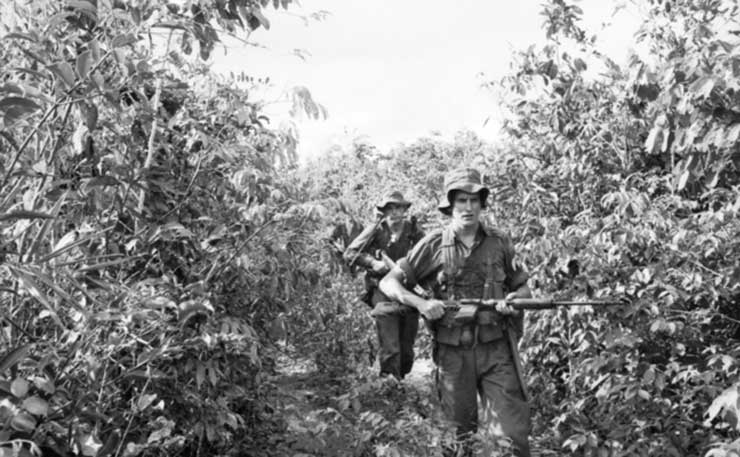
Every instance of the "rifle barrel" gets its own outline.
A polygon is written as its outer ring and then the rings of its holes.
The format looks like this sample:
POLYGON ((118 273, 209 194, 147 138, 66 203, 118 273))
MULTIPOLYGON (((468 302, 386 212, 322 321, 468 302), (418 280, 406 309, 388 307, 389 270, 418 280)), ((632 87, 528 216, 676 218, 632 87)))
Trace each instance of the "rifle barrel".
MULTIPOLYGON (((526 310, 536 310, 551 309, 561 306, 604 306, 621 305, 626 303, 616 300, 590 301, 559 301, 548 298, 526 298, 506 301, 515 309, 526 310)), ((460 309, 465 305, 471 305, 490 308, 495 307, 498 300, 466 299, 460 299, 458 300, 444 300, 445 307, 451 309, 460 309)), ((408 307, 395 302, 390 301, 388 302, 381 302, 377 304, 371 315, 377 315, 388 314, 400 311, 408 307)))
MULTIPOLYGON (((555 300, 551 298, 518 298, 506 301, 508 305, 515 309, 528 310, 548 309, 562 306, 566 307, 579 306, 610 306, 623 304, 625 303, 615 300, 587 300, 583 301, 563 300, 555 300)), ((453 307, 459 304, 466 305, 476 305, 484 307, 494 307, 499 300, 465 299, 455 301, 451 301, 447 304, 453 307)))

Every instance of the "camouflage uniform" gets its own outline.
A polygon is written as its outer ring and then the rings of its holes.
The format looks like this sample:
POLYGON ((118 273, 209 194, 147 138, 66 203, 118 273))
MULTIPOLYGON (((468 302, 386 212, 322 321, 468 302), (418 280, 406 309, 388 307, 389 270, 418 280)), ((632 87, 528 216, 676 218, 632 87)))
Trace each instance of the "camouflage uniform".
MULTIPOLYGON (((366 291, 364 301, 373 308, 379 302, 388 300, 377 287, 382 276, 372 272, 372 262, 377 259, 375 254, 382 250, 394 261, 404 257, 415 243, 425 235, 417 226, 415 220, 403 220, 403 229, 395 240, 389 226, 384 222, 377 226, 368 226, 350 244, 345 252, 344 257, 347 262, 355 261, 356 265, 366 269, 365 276, 366 291)), ((376 317, 376 328, 379 345, 380 375, 390 374, 399 379, 403 378, 412 368, 414 356, 413 346, 418 329, 419 316, 417 311, 412 310, 399 314, 385 315, 376 317)), ((377 207, 380 212, 389 204, 410 205, 399 192, 392 192, 379 203, 377 207)))

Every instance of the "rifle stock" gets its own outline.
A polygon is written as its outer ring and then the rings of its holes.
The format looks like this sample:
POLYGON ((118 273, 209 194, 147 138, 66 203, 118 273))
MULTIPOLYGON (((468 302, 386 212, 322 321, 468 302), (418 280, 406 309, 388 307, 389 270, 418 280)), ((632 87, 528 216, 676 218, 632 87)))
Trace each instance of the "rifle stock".
POLYGON ((364 243, 360 247, 349 263, 348 265, 350 269, 354 266, 359 257, 365 250, 375 237, 377 231, 382 223, 385 219, 385 216, 380 216, 374 224, 372 233, 364 243))

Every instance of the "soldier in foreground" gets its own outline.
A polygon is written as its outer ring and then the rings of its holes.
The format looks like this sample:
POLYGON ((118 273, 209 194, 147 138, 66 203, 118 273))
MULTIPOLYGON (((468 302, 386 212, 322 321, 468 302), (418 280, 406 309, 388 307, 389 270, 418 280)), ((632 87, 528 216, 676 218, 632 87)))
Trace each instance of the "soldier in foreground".
MULTIPOLYGON (((363 300, 371 307, 387 299, 378 288, 378 282, 390 269, 390 265, 381 259, 384 255, 394 261, 405 256, 414 244, 425 235, 417 227, 414 219, 406 219, 405 215, 411 203, 405 200, 401 192, 395 191, 386 195, 376 208, 382 217, 373 225, 365 228, 350 244, 345 251, 344 258, 351 267, 355 264, 365 269, 365 283, 366 289, 363 300)), ((414 357, 413 347, 418 328, 419 316, 416 310, 387 314, 375 317, 379 348, 380 375, 390 375, 401 380, 412 368, 414 357)))
POLYGON ((523 314, 506 304, 503 299, 527 298, 532 296, 527 284, 528 274, 514 262, 515 252, 510 239, 502 233, 482 226, 478 219, 490 192, 482 184, 477 170, 466 168, 452 171, 445 178, 445 192, 438 209, 450 218, 448 226, 427 235, 380 282, 380 290, 390 299, 417 310, 429 321, 434 337, 434 361, 438 368, 437 387, 444 413, 457 429, 457 437, 462 440, 475 433, 479 426, 477 397, 480 393, 484 416, 479 423, 494 435, 510 438, 517 456, 530 456, 528 437, 531 428, 530 413, 521 378, 516 365, 518 355, 512 346, 521 335, 523 314), (466 299, 501 299, 493 309, 478 311, 471 322, 463 323, 451 318, 451 313, 441 300, 466 299), (434 299, 423 299, 409 290, 419 283, 434 293, 434 299))

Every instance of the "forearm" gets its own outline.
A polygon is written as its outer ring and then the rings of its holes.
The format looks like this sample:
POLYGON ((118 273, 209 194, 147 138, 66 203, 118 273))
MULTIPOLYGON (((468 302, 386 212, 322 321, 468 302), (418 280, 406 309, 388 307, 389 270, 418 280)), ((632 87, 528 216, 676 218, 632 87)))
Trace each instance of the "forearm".
POLYGON ((390 300, 418 309, 424 305, 426 301, 425 299, 415 294, 404 287, 402 280, 403 275, 399 269, 393 269, 380 281, 379 288, 390 300))
POLYGON ((373 256, 366 252, 360 252, 356 250, 350 250, 348 249, 345 255, 345 260, 348 264, 351 263, 366 269, 371 269, 373 264, 374 258, 373 256))
POLYGON ((348 245, 345 251, 344 256, 345 261, 349 264, 354 264, 367 269, 372 268, 375 259, 370 253, 373 249, 375 244, 373 241, 377 227, 367 227, 348 245))

